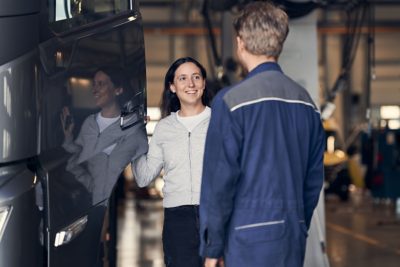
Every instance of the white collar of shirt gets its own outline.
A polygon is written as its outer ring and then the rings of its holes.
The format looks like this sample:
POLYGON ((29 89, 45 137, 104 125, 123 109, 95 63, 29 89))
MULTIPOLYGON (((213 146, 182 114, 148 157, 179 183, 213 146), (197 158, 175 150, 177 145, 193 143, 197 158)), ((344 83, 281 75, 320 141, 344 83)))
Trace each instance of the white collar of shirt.
POLYGON ((187 116, 185 117, 179 116, 179 111, 176 112, 177 117, 178 121, 182 123, 189 132, 190 132, 202 121, 211 115, 211 110, 210 108, 206 106, 204 110, 200 113, 196 115, 192 116, 187 116))
POLYGON ((107 118, 102 116, 100 112, 99 112, 96 117, 96 121, 99 127, 99 131, 101 132, 109 126, 116 121, 120 119, 120 116, 119 116, 112 118, 107 118))

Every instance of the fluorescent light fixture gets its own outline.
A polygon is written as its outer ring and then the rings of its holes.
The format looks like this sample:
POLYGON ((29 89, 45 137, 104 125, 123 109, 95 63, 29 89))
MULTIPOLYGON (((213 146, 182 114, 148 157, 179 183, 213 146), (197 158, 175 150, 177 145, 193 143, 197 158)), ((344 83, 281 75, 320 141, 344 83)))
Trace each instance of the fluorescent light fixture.
POLYGON ((0 241, 2 238, 3 233, 8 221, 10 213, 11 213, 11 207, 7 206, 8 207, 0 207, 0 241))
POLYGON ((381 106, 380 109, 380 115, 381 119, 399 119, 400 117, 400 106, 381 106))
POLYGON ((400 129, 400 120, 389 120, 388 123, 388 128, 392 130, 396 130, 400 129))
POLYGON ((57 233, 55 237, 54 246, 57 247, 68 243, 78 236, 85 228, 87 224, 88 218, 87 214, 86 216, 80 218, 57 233))
POLYGON ((83 78, 71 77, 69 80, 72 86, 78 86, 78 88, 80 88, 84 87, 86 89, 90 89, 92 85, 92 83, 90 79, 83 78))

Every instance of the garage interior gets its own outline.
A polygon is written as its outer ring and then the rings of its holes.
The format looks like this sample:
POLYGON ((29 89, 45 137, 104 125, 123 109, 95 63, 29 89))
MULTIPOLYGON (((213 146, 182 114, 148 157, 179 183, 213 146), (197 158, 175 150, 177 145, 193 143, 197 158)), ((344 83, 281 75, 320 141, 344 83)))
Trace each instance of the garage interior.
MULTIPOLYGON (((327 135, 327 149, 324 163, 326 168, 324 193, 318 211, 318 220, 314 245, 307 252, 313 260, 306 261, 305 266, 357 267, 366 266, 399 266, 400 258, 400 52, 400 1, 356 0, 294 1, 275 1, 286 7, 291 19, 291 30, 280 61, 284 72, 307 88, 321 110, 327 135)), ((245 1, 167 0, 140 0, 145 35, 148 114, 150 118, 147 127, 149 138, 155 125, 160 118, 158 109, 166 70, 175 59, 184 56, 194 57, 206 67, 209 79, 207 84, 216 91, 241 79, 241 70, 235 60, 234 38, 231 25, 233 18, 245 1)), ((163 213, 160 193, 161 181, 146 189, 138 189, 129 170, 125 174, 122 193, 119 199, 118 222, 117 267, 136 267, 164 266, 161 239, 163 213)))

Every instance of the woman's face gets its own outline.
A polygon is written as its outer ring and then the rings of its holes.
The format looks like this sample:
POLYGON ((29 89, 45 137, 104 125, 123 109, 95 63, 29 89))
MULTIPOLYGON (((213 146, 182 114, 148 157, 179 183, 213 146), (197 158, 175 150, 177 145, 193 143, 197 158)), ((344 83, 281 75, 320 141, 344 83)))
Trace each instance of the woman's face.
POLYGON ((115 88, 115 87, 108 75, 101 71, 98 71, 94 76, 92 92, 94 97, 95 103, 97 107, 102 108, 113 105, 116 101, 116 96, 122 93, 122 88, 115 88))
POLYGON ((176 69, 174 79, 170 86, 171 91, 176 94, 181 104, 189 104, 193 105, 202 104, 202 97, 205 87, 206 83, 204 78, 201 73, 200 69, 192 62, 186 62, 181 65, 176 69))

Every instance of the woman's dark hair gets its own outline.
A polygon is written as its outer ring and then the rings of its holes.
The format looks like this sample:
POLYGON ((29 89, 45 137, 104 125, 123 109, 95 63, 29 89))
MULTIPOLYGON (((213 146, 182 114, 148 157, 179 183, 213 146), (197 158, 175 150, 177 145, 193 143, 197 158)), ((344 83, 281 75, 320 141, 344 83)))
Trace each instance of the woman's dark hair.
POLYGON ((99 72, 103 72, 104 73, 109 77, 115 88, 121 88, 123 89, 122 94, 121 94, 116 97, 119 104, 121 106, 127 101, 128 101, 132 94, 131 90, 130 90, 127 77, 124 70, 122 68, 109 66, 103 66, 96 69, 93 76, 97 73, 99 72))
MULTIPOLYGON (((184 63, 190 62, 196 65, 200 70, 202 76, 205 81, 207 77, 205 68, 196 60, 190 57, 184 57, 178 59, 174 62, 172 64, 169 68, 165 76, 164 83, 164 88, 160 107, 161 111, 161 117, 163 118, 171 114, 171 112, 177 112, 180 108, 180 102, 176 94, 171 92, 170 86, 173 82, 175 75, 176 70, 184 63)), ((202 96, 202 103, 208 107, 210 100, 209 93, 206 86, 202 96)))
POLYGON ((101 71, 102 72, 106 74, 110 79, 113 84, 116 88, 120 88, 119 87, 123 88, 125 87, 126 79, 125 74, 122 68, 112 67, 108 66, 105 66, 97 68, 94 73, 95 74, 101 71))

